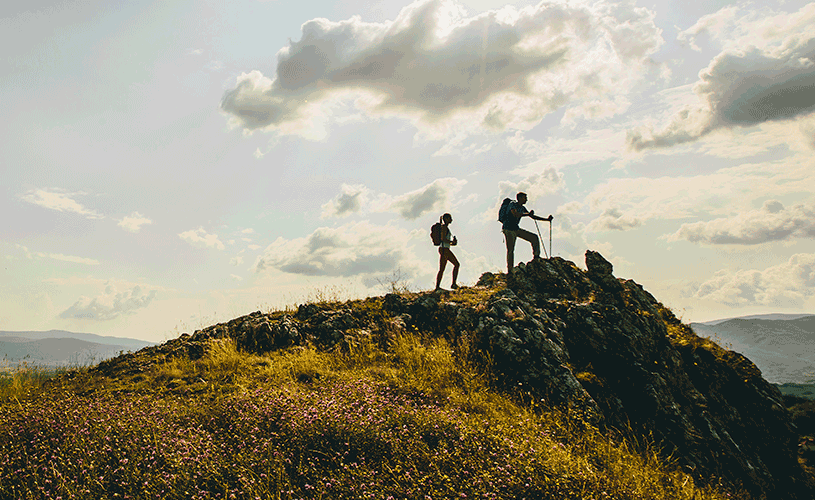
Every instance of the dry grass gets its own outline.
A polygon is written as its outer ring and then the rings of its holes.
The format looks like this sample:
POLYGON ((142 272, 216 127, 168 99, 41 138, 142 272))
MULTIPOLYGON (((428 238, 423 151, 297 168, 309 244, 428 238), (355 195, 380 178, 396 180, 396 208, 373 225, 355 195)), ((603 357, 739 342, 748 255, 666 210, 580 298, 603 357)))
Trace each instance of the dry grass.
POLYGON ((574 416, 532 404, 521 404, 489 389, 485 378, 442 339, 423 341, 421 335, 402 332, 384 349, 364 338, 346 350, 327 353, 300 347, 262 356, 240 353, 231 340, 211 342, 201 360, 174 359, 158 364, 137 383, 60 378, 47 386, 20 378, 12 397, 6 392, 0 403, 0 498, 217 498, 449 498, 712 499, 727 498, 722 492, 696 486, 691 478, 662 461, 654 448, 612 441, 574 416))

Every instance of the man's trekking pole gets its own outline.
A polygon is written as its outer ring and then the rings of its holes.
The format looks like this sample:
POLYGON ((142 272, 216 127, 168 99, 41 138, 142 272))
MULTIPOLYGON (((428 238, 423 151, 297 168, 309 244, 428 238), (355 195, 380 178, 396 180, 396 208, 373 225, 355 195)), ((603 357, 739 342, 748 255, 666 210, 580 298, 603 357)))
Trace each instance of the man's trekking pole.
MULTIPOLYGON (((533 219, 535 223, 539 236, 541 245, 543 246, 543 249, 547 259, 550 257, 546 251, 545 243, 543 242, 542 238, 537 221, 536 219, 533 219)), ((551 247, 551 242, 550 245, 551 247)))

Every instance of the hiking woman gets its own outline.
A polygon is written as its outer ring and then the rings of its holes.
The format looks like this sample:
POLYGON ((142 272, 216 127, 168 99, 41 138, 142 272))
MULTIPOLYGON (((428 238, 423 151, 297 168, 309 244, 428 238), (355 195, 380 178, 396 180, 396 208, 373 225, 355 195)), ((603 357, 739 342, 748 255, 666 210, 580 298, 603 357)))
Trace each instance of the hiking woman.
POLYGON ((453 253, 450 247, 457 245, 457 238, 450 233, 449 225, 453 220, 451 214, 446 213, 440 218, 441 228, 441 243, 439 246, 439 253, 440 257, 439 264, 439 269, 436 281, 436 290, 440 290, 440 284, 448 261, 453 264, 452 279, 451 289, 458 289, 456 282, 460 265, 457 259, 453 253))

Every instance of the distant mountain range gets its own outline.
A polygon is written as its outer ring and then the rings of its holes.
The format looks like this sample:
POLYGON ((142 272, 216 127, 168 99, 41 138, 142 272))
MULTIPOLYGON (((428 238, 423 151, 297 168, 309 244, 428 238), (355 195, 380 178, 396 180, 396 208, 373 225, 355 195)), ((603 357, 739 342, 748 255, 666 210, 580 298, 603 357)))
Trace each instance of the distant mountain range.
POLYGON ((0 331, 0 369, 4 366, 14 367, 23 362, 44 367, 56 367, 92 365, 118 355, 122 352, 135 351, 154 344, 143 340, 95 335, 57 330, 43 331, 0 331))
POLYGON ((742 354, 754 362, 768 381, 779 384, 787 383, 806 384, 815 382, 815 315, 802 315, 769 314, 690 324, 698 336, 712 338, 724 347, 742 354))

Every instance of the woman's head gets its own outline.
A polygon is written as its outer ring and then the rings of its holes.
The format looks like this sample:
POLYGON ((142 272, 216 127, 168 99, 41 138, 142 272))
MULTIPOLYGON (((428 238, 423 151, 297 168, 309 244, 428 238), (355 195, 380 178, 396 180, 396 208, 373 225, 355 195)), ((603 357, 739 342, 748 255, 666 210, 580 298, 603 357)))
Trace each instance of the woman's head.
POLYGON ((448 224, 452 222, 452 217, 450 213, 444 213, 440 220, 444 223, 448 224))

